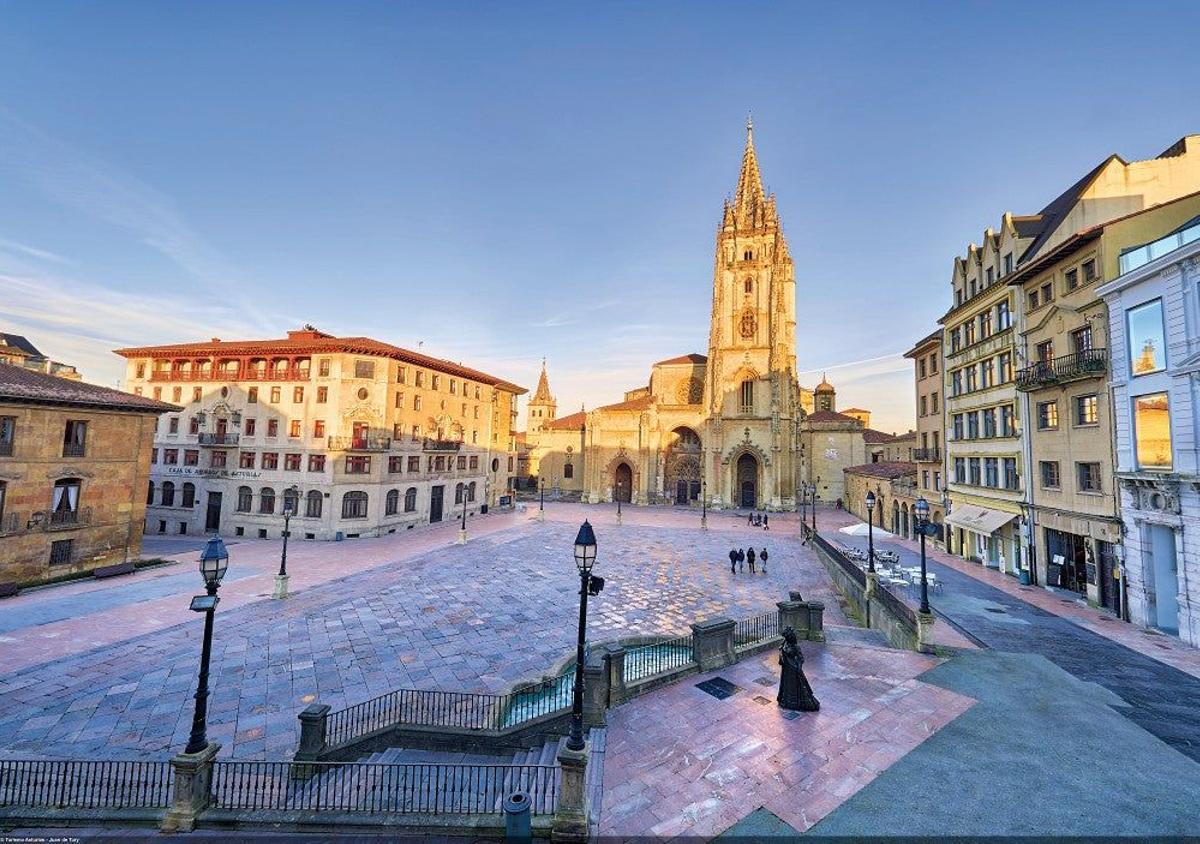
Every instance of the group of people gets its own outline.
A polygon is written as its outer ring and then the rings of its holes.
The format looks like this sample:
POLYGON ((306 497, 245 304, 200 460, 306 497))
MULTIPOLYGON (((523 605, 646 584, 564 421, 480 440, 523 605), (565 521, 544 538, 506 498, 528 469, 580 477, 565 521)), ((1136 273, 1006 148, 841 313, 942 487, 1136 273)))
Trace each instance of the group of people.
POLYGON ((744 571, 747 564, 751 573, 756 573, 756 562, 761 564, 762 573, 767 574, 768 551, 764 546, 759 553, 752 546, 745 549, 732 548, 728 555, 731 563, 731 574, 737 574, 739 570, 744 571))
POLYGON ((769 517, 767 513, 751 512, 748 516, 748 526, 756 527, 760 527, 765 530, 769 530, 769 517))

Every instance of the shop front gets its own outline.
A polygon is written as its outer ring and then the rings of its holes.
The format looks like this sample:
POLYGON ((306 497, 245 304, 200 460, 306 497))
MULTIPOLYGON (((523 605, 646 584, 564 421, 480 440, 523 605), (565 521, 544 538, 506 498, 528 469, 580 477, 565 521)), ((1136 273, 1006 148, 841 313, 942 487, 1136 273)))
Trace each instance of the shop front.
POLYGON ((972 504, 962 503, 954 506, 945 521, 947 531, 951 531, 953 536, 952 543, 958 554, 962 557, 1008 573, 1015 573, 1020 557, 1019 535, 1014 525, 1018 514, 972 504))
POLYGON ((1120 579, 1120 567, 1116 547, 1120 540, 1120 526, 1117 521, 1042 509, 1037 513, 1042 535, 1042 552, 1039 556, 1038 566, 1041 582, 1049 586, 1073 591, 1094 605, 1104 607, 1118 616, 1122 616, 1122 593, 1120 579))

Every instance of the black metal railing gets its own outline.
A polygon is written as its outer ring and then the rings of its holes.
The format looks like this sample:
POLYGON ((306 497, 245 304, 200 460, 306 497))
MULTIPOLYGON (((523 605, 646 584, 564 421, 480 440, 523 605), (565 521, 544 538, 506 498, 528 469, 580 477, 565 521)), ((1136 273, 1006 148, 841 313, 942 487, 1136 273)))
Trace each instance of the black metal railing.
POLYGON ((627 683, 666 672, 680 669, 695 661, 693 636, 690 634, 655 643, 628 648, 624 658, 624 678, 627 683))
POLYGON ((63 529, 90 524, 92 520, 92 512, 90 506, 73 510, 52 511, 47 514, 42 524, 46 530, 63 529))
POLYGON ((433 438, 424 438, 422 447, 424 451, 460 451, 463 444, 461 441, 445 440, 441 440, 433 438))
POLYGON ((213 768, 212 791, 216 809, 310 812, 332 811, 356 813, 445 814, 500 814, 504 797, 518 790, 530 794, 532 815, 553 815, 559 788, 559 772, 556 766, 522 765, 480 765, 406 764, 216 761, 213 768))
POLYGON ((391 438, 382 436, 340 437, 330 436, 328 440, 328 448, 332 450, 355 451, 388 451, 391 445, 391 438))
POLYGON ((84 443, 78 443, 71 442, 63 444, 62 457, 82 457, 86 455, 86 447, 84 443))
POLYGON ((165 761, 107 760, 103 761, 49 760, 0 760, 0 806, 98 808, 165 808, 170 805, 173 783, 173 776, 170 763, 165 761))
POLYGON ((240 436, 239 433, 233 432, 227 433, 201 433, 198 435, 199 445, 206 446, 234 446, 238 444, 240 436))
POLYGON ((916 628, 917 622, 914 609, 891 591, 888 587, 875 589, 873 599, 884 605, 896 616, 904 619, 916 628))
POLYGON ((913 451, 913 460, 917 462, 935 462, 941 460, 941 452, 940 448, 920 448, 913 451))
POLYGON ((755 644, 779 636, 778 617, 778 611, 759 615, 737 621, 734 634, 734 646, 738 647, 755 644))
POLYGON ((1108 349, 1097 348, 1043 361, 1036 361, 1032 365, 1019 370, 1016 375, 1016 388, 1025 392, 1042 386, 1093 377, 1103 377, 1108 371, 1108 349))
POLYGON ((827 555, 848 575, 864 588, 866 584, 866 576, 864 571, 840 551, 832 545, 818 533, 810 535, 812 539, 821 550, 827 555))

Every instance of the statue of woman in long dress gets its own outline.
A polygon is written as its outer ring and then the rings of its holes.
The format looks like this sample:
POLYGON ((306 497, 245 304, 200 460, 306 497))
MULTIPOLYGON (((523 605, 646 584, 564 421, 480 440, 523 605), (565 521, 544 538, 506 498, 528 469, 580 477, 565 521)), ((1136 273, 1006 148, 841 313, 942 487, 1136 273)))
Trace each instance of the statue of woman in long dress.
POLYGON ((777 698, 778 705, 783 709, 803 711, 819 711, 820 705, 803 671, 804 658, 797 641, 795 630, 789 626, 783 633, 784 640, 780 650, 780 662, 782 667, 779 691, 777 698))

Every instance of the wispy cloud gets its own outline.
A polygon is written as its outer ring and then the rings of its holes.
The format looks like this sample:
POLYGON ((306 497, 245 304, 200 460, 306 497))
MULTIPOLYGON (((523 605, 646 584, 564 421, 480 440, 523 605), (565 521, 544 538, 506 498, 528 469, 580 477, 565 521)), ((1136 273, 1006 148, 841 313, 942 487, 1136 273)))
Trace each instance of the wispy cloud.
POLYGON ((34 259, 41 262, 46 262, 63 265, 72 264, 70 260, 53 252, 3 238, 0 238, 0 253, 5 253, 9 256, 19 259, 34 259))

